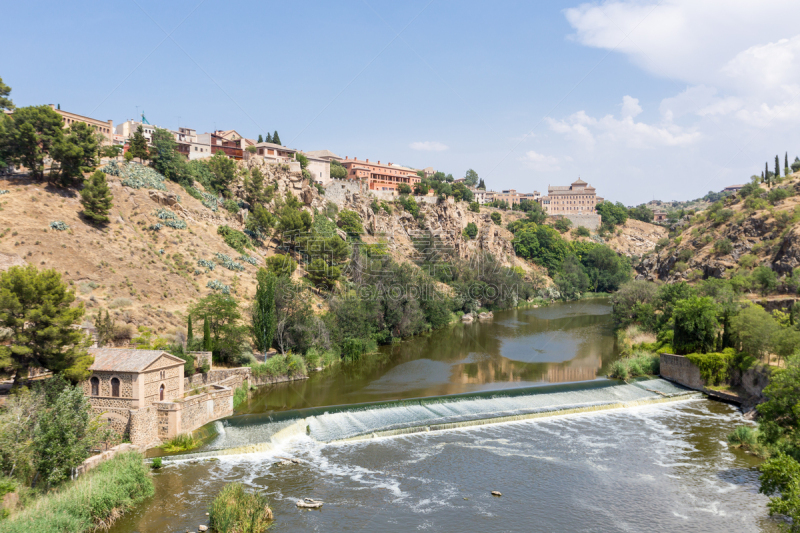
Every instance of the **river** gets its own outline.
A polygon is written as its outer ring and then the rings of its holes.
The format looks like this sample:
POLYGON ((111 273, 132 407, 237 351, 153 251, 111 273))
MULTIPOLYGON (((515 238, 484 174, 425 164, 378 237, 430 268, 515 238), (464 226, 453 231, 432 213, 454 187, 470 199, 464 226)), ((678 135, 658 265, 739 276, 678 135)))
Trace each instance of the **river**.
POLYGON ((724 437, 742 421, 739 412, 729 405, 712 402, 657 378, 624 385, 601 377, 617 356, 606 300, 593 300, 496 313, 493 322, 461 325, 384 348, 380 355, 358 364, 338 366, 304 380, 261 390, 231 418, 214 424, 216 434, 206 447, 180 460, 169 460, 155 477, 157 495, 115 523, 112 532, 196 532, 215 494, 226 482, 239 481, 270 496, 276 517, 274 531, 520 531, 778 531, 778 523, 766 515, 766 498, 759 494, 755 458, 727 447, 724 437), (298 510, 293 503, 304 496, 325 500, 322 510, 298 510), (298 458, 299 464, 280 466, 281 457, 298 458))

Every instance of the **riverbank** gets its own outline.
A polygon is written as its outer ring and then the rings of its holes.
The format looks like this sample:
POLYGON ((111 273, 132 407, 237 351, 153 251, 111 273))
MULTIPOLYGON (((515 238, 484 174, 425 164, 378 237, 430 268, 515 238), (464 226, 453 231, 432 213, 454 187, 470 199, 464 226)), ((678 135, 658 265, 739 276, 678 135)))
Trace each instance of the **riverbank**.
POLYGON ((10 517, 0 522, 0 533, 24 533, 39 532, 82 533, 100 528, 105 530, 126 512, 154 494, 154 487, 152 478, 141 454, 134 452, 120 454, 53 492, 35 498, 21 511, 11 511, 10 517))

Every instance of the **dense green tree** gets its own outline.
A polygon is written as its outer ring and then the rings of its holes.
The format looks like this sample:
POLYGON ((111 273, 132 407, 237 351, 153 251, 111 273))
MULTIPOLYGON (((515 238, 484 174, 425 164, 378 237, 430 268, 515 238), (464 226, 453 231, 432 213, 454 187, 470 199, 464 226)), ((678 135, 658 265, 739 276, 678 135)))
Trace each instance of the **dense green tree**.
POLYGON ((637 325, 646 331, 655 332, 657 328, 656 315, 656 303, 658 299, 658 286, 654 283, 642 280, 637 280, 623 284, 617 292, 611 296, 612 310, 612 315, 615 327, 623 329, 631 325, 637 325))
POLYGON ((306 169, 309 163, 308 159, 304 154, 297 152, 295 155, 296 160, 300 163, 301 169, 306 169))
POLYGON ((653 211, 648 208, 643 204, 629 210, 628 213, 630 218, 644 222, 652 223, 654 218, 653 211))
POLYGON ((800 157, 796 157, 794 161, 792 162, 791 167, 792 172, 799 172, 800 170, 800 157))
POLYGON ((268 132, 265 141, 265 142, 272 143, 273 143, 273 139, 271 134, 269 133, 268 132))
POLYGON ((677 302, 673 312, 674 323, 673 336, 673 347, 677 354, 706 353, 715 351, 718 331, 717 307, 715 302, 709 297, 701 297, 694 296, 677 302))
POLYGON ((750 304, 736 314, 731 320, 731 324, 734 336, 738 342, 737 347, 753 357, 763 358, 772 351, 776 340, 780 333, 780 326, 764 308, 755 304, 750 304))
POLYGON ((187 342, 186 340, 187 346, 188 346, 192 344, 194 339, 193 336, 193 327, 191 313, 187 318, 187 342))
POLYGON ((35 468, 45 486, 52 487, 70 478, 76 468, 91 455, 98 445, 110 436, 110 432, 99 424, 92 413, 92 407, 82 388, 68 383, 56 377, 45 383, 43 410, 38 413, 33 435, 33 449, 35 456, 35 468))
POLYGON ((24 267, 15 266, 0 275, 0 326, 11 330, 10 342, 0 347, 0 366, 14 375, 14 383, 18 384, 27 377, 29 368, 44 368, 61 374, 71 381, 77 382, 87 378, 93 359, 85 350, 90 340, 76 326, 84 314, 83 304, 71 308, 76 296, 62 280, 60 274, 54 270, 38 271, 32 264, 24 267))
POLYGON ((278 133, 277 130, 275 130, 272 136, 272 143, 283 146, 281 141, 278 133))
POLYGON ((268 271, 279 277, 290 277, 297 267, 297 262, 293 260, 290 255, 276 254, 265 259, 265 263, 268 271))
POLYGON ((339 228, 346 232, 349 236, 357 238, 365 232, 359 215, 355 211, 347 210, 342 210, 339 214, 337 224, 339 228))
POLYGON ((203 326, 203 350, 207 352, 213 350, 213 341, 211 337, 210 322, 208 316, 205 316, 203 326))
POLYGON ((0 113, 4 110, 11 110, 16 109, 12 101, 9 97, 11 90, 11 88, 3 82, 2 78, 0 78, 0 113))
POLYGON ((404 183, 402 183, 398 185, 397 190, 399 194, 411 194, 412 190, 411 190, 410 186, 404 183))
POLYGON ((776 154, 775 159, 775 170, 774 174, 777 180, 778 179, 779 179, 781 175, 780 166, 779 156, 776 154))
POLYGON ((572 224, 570 220, 564 217, 556 219, 554 226, 559 232, 563 234, 569 230, 572 224))
POLYGON ((608 246, 593 246, 582 259, 582 263, 585 267, 591 286, 595 292, 612 292, 617 290, 631 279, 631 267, 627 258, 618 254, 608 246))
POLYGON ((40 178, 44 176, 44 156, 52 154, 52 150, 63 139, 63 121, 61 116, 48 105, 18 108, 5 124, 5 136, 0 141, 4 145, 0 149, 7 159, 6 163, 26 166, 33 177, 40 178))
POLYGON ((264 175, 256 166, 249 171, 245 173, 243 183, 245 191, 245 200, 252 206, 259 204, 266 203, 269 199, 264 184, 264 175))
POLYGON ((345 179, 347 176, 347 169, 337 161, 333 160, 330 163, 330 177, 334 179, 345 179))
POLYGON ((609 201, 605 201, 597 204, 596 209, 602 220, 603 224, 611 227, 624 224, 627 220, 628 216, 628 210, 624 205, 619 202, 615 204, 609 201))
POLYGON ((452 185, 452 192, 453 198, 457 201, 462 201, 471 202, 474 197, 474 193, 465 185, 461 183, 456 184, 452 185))
POLYGON ((468 169, 465 175, 465 184, 469 186, 474 187, 478 184, 479 178, 477 172, 472 169, 468 169))
POLYGON ((246 229, 254 233, 261 238, 268 238, 271 233, 271 229, 275 224, 275 218, 262 204, 255 204, 254 208, 247 218, 246 225, 246 229))
POLYGON ((755 268, 751 276, 755 285, 763 296, 773 293, 777 290, 778 282, 777 275, 771 268, 762 265, 755 268))
POLYGON ((229 188, 236 178, 236 162, 225 155, 223 151, 219 150, 215 155, 207 160, 207 165, 214 177, 211 184, 213 189, 220 193, 228 195, 230 194, 229 188))
POLYGON ((149 158, 148 143, 144 133, 143 126, 140 124, 137 128, 132 137, 129 146, 129 151, 134 158, 138 158, 142 162, 149 158))
POLYGON ((547 219, 547 215, 539 202, 529 202, 528 204, 530 208, 527 212, 526 217, 528 221, 537 224, 541 224, 547 219))
POLYGON ((105 174, 101 171, 97 169, 90 177, 84 185, 81 191, 81 203, 83 207, 82 215, 96 223, 108 223, 109 219, 108 215, 112 206, 113 197, 107 183, 105 174))
POLYGON ((580 261, 574 254, 569 254, 562 263, 561 269, 555 276, 554 281, 560 292, 563 298, 574 299, 590 287, 590 281, 580 261))
POLYGON ((92 171, 97 165, 97 158, 99 150, 99 143, 95 130, 87 124, 80 122, 75 122, 70 127, 67 134, 63 136, 52 148, 51 157, 59 165, 61 178, 63 182, 73 179, 82 179, 82 174, 92 171))
POLYGON ((784 166, 785 176, 788 177, 790 172, 788 160, 788 152, 789 151, 785 152, 785 164, 784 166))
POLYGON ((768 506, 770 515, 778 515, 791 518, 791 522, 786 531, 796 532, 800 531, 800 463, 794 458, 780 452, 759 466, 761 486, 759 492, 771 497, 768 506))
POLYGON ((187 166, 186 157, 178 152, 178 145, 173 135, 170 131, 160 128, 156 128, 152 136, 152 147, 150 148, 149 153, 154 168, 168 179, 189 186, 193 184, 192 178, 187 166))
POLYGON ((320 288, 331 289, 341 276, 341 270, 337 267, 328 265, 328 264, 323 258, 316 258, 308 265, 307 270, 309 279, 316 287, 320 288))
POLYGON ((263 268, 259 268, 257 275, 257 288, 252 310, 252 332, 256 349, 260 352, 265 353, 271 348, 276 326, 275 294, 276 280, 276 275, 263 268))
POLYGON ((483 179, 481 178, 477 187, 477 189, 480 189, 485 190, 486 188, 485 184, 483 179))
POLYGON ((111 318, 108 309, 105 313, 105 317, 103 317, 102 310, 97 313, 94 324, 97 338, 97 345, 100 347, 106 346, 113 338, 116 328, 115 321, 111 318))
POLYGON ((257 143, 261 143, 265 141, 264 140, 262 134, 259 134, 258 136, 257 143))
POLYGON ((502 219, 502 217, 500 213, 495 211, 491 213, 490 217, 493 223, 497 225, 501 225, 502 219))
POLYGON ((246 337, 247 328, 241 324, 241 314, 236 300, 229 295, 212 293, 197 301, 189 310, 190 315, 201 316, 208 320, 214 355, 220 360, 229 364, 239 364, 238 358, 241 353, 246 337))
POLYGON ((766 182, 768 186, 771 186, 770 177, 770 172, 768 166, 768 162, 765 162, 765 172, 764 170, 765 178, 766 182))

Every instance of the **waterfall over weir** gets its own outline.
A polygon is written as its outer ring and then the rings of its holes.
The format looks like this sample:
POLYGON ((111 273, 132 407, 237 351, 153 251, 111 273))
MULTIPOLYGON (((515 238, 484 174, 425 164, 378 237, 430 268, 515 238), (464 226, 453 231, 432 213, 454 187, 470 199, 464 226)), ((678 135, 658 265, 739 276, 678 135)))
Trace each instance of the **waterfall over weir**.
POLYGON ((456 428, 534 418, 628 407, 691 398, 700 395, 661 379, 649 379, 628 383, 606 380, 417 399, 297 410, 268 415, 264 414, 237 416, 215 422, 210 431, 217 434, 204 448, 193 453, 170 457, 182 460, 227 455, 274 451, 297 437, 306 435, 320 442, 331 443, 456 428))

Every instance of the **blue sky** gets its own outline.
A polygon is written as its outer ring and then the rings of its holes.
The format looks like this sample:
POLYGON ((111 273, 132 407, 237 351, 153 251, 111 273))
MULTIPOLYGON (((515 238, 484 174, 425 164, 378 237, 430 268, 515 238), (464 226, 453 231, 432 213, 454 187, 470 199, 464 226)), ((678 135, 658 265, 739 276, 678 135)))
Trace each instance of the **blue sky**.
POLYGON ((420 168, 430 166, 459 177, 473 167, 492 189, 546 190, 548 184, 568 184, 580 175, 607 198, 633 204, 655 199, 689 199, 745 180, 778 154, 800 155, 800 130, 794 125, 800 113, 800 31, 784 21, 800 20, 800 2, 777 0, 757 3, 733 0, 627 0, 582 4, 578 2, 365 1, 315 2, 133 2, 18 2, 5 6, 6 25, 0 39, 4 53, 0 73, 18 106, 60 102, 62 109, 120 123, 143 109, 151 123, 174 129, 180 125, 203 131, 232 128, 251 138, 277 129, 285 145, 305 150, 329 149, 340 155, 394 162, 420 168))

